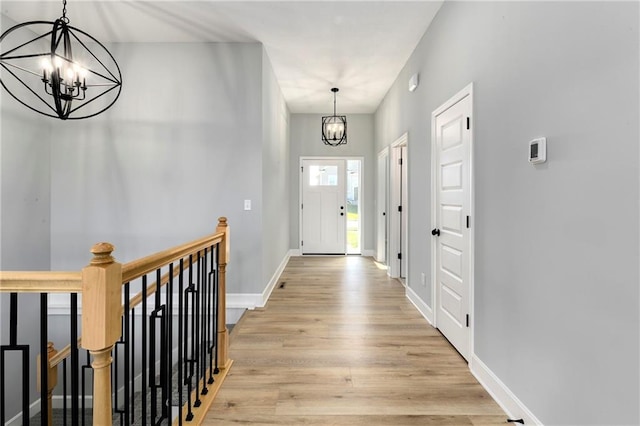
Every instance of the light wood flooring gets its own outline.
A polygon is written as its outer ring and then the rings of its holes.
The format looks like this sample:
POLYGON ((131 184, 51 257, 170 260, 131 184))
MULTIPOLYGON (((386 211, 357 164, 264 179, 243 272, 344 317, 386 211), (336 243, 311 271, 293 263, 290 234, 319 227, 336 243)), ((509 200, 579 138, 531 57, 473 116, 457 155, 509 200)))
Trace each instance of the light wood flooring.
POLYGON ((465 361, 435 329, 431 327, 404 295, 405 291, 399 282, 388 277, 370 257, 349 256, 345 257, 292 257, 288 264, 266 307, 260 310, 248 311, 234 329, 230 345, 230 355, 234 364, 203 424, 209 425, 247 424, 282 425, 505 425, 507 416, 472 376, 465 361))

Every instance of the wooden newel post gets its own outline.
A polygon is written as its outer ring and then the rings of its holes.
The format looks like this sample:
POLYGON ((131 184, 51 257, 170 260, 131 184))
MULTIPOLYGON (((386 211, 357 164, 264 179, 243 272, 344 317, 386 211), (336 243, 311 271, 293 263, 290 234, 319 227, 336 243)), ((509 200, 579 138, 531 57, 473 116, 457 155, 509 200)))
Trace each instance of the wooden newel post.
POLYGON ((226 268, 229 258, 229 249, 230 245, 229 230, 226 217, 220 217, 216 231, 217 233, 224 232, 224 237, 220 247, 218 262, 219 273, 218 280, 218 315, 217 320, 219 325, 218 330, 217 351, 220 368, 226 369, 228 361, 228 331, 226 325, 226 268))
POLYGON ((121 298, 122 276, 122 265, 116 262, 111 255, 114 249, 113 245, 106 243, 98 243, 92 247, 91 251, 94 256, 89 265, 82 270, 83 289, 82 296, 82 347, 88 350, 93 357, 92 365, 94 372, 93 407, 93 424, 97 426, 112 426, 111 352, 114 345, 121 335, 121 321, 123 310, 121 298))

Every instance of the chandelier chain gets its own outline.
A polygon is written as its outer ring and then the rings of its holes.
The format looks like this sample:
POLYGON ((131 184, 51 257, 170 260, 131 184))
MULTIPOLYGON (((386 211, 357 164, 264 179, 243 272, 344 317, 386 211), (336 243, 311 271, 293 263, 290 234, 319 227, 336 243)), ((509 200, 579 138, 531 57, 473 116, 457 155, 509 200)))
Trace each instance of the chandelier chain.
POLYGON ((67 0, 63 0, 63 7, 61 20, 64 21, 67 25, 70 21, 69 19, 66 15, 67 11, 66 7, 67 3, 67 0))

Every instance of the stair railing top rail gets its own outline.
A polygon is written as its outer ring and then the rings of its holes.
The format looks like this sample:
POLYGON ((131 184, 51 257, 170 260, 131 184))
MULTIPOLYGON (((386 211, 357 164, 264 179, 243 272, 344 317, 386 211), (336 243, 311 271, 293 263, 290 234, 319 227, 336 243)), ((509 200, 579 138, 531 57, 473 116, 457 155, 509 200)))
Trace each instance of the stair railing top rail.
POLYGON ((0 293, 82 293, 82 271, 0 271, 0 293))
MULTIPOLYGON (((123 284, 134 280, 171 263, 178 261, 209 247, 224 241, 226 233, 227 219, 223 217, 219 219, 218 232, 182 245, 177 246, 127 263, 123 265, 122 275, 123 279, 123 284)), ((226 259, 228 256, 228 237, 227 240, 226 253, 220 253, 226 259)))
MULTIPOLYGON (((82 293, 82 271, 0 271, 0 293, 82 293)), ((226 236, 227 219, 222 216, 219 220, 218 232, 202 238, 123 264, 122 271, 122 284, 132 281, 158 268, 180 260, 205 248, 221 242, 226 239, 226 249, 221 252, 221 263, 226 264, 228 260, 229 240, 226 236)))

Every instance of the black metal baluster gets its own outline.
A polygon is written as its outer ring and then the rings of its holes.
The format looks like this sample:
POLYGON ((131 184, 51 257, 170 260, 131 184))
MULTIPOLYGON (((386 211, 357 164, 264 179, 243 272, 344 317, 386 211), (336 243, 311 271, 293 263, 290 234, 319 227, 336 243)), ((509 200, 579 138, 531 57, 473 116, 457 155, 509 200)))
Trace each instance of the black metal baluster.
POLYGON ((195 318, 191 312, 191 325, 189 319, 190 310, 189 307, 189 300, 191 297, 191 310, 194 310, 195 298, 196 290, 193 281, 193 256, 189 254, 189 268, 188 270, 189 284, 185 290, 184 313, 184 354, 185 380, 185 385, 187 385, 187 406, 188 410, 186 418, 187 422, 193 419, 194 415, 192 411, 192 402, 191 398, 192 392, 193 360, 189 355, 189 346, 191 346, 191 355, 194 355, 194 349, 193 322, 194 318, 195 318), (191 328, 191 333, 189 332, 189 328, 191 328))
POLYGON ((124 313, 123 317, 124 327, 123 333, 124 339, 124 397, 123 412, 121 416, 121 424, 124 426, 133 423, 129 407, 131 397, 130 378, 130 348, 131 344, 130 333, 130 321, 131 317, 130 302, 130 284, 128 281, 124 286, 124 313))
POLYGON ((207 395, 208 393, 206 374, 207 356, 206 358, 208 331, 208 319, 207 315, 208 305, 208 299, 209 295, 208 291, 207 268, 207 264, 206 247, 200 260, 202 273, 202 294, 201 301, 202 305, 201 318, 201 350, 200 373, 199 378, 202 378, 202 388, 201 395, 207 395))
POLYGON ((214 253, 215 249, 215 245, 210 246, 210 270, 208 274, 208 284, 210 288, 210 295, 208 299, 209 300, 208 321, 210 333, 209 333, 208 338, 209 370, 208 384, 213 384, 215 380, 213 376, 213 356, 214 344, 215 322, 215 318, 211 316, 213 311, 214 316, 215 314, 215 262, 214 253))
MULTIPOLYGON (((214 374, 219 374, 218 351, 218 337, 219 327, 220 327, 218 318, 219 318, 218 311, 219 313, 219 300, 220 296, 219 291, 219 266, 220 252, 221 248, 219 242, 216 249, 216 261, 215 284, 214 292, 215 296, 215 305, 214 322, 215 326, 214 329, 215 363, 214 374)), ((224 246, 222 249, 225 250, 224 246)), ((223 328, 225 325, 223 323, 223 328)))
MULTIPOLYGON (((47 293, 40 293, 40 369, 41 372, 40 377, 41 401, 47 400, 48 386, 48 373, 49 369, 48 364, 48 297, 47 293)), ((41 404, 41 422, 42 426, 48 426, 49 422, 49 411, 44 404, 41 404)), ((29 410, 23 413, 23 420, 26 420, 29 416, 29 410)), ((29 424, 29 421, 27 420, 24 424, 29 424)))
POLYGON ((166 407, 167 395, 166 389, 167 373, 166 312, 166 305, 161 305, 161 269, 156 269, 156 276, 155 307, 150 316, 150 362, 149 384, 151 391, 151 423, 156 425, 158 416, 161 419, 167 418, 167 411, 166 407), (160 373, 156 375, 156 351, 158 344, 157 339, 160 338, 160 373), (158 413, 158 387, 161 391, 161 405, 160 416, 158 413), (159 332, 156 324, 159 319, 160 323, 160 328, 159 332), (159 375, 159 384, 157 381, 159 375))
POLYGON ((114 385, 112 389, 114 390, 114 403, 113 412, 120 415, 120 424, 123 426, 130 424, 129 419, 129 400, 130 396, 129 379, 129 347, 130 343, 129 334, 130 319, 129 304, 129 283, 125 283, 125 296, 123 314, 121 322, 122 326, 121 338, 116 343, 114 349, 114 372, 113 376, 114 385), (119 388, 119 373, 121 364, 124 369, 123 379, 123 390, 124 392, 122 405, 118 401, 119 388), (125 361, 120 362, 120 352, 125 361), (117 350, 121 347, 121 351, 117 350))
POLYGON ((142 326, 141 324, 142 332, 142 381, 142 399, 141 397, 142 405, 141 409, 142 411, 142 425, 146 426, 147 422, 147 412, 146 408, 147 402, 147 397, 146 380, 144 380, 145 375, 148 374, 147 367, 147 324, 146 320, 147 316, 147 277, 145 274, 142 278, 142 326))
POLYGON ((197 290, 195 294, 196 298, 194 305, 195 309, 195 315, 192 317, 195 324, 195 332, 193 338, 195 342, 195 349, 194 353, 195 357, 195 374, 196 378, 195 389, 196 393, 195 398, 194 407, 198 407, 201 405, 199 381, 200 353, 200 308, 202 295, 201 270, 202 263, 200 260, 200 251, 196 254, 198 266, 197 264, 196 286, 197 290))
POLYGON ((0 346, 0 396, 0 424, 4 425, 6 422, 6 409, 4 396, 8 394, 5 391, 6 368, 5 367, 5 353, 14 351, 22 353, 22 369, 21 373, 22 379, 22 403, 23 425, 29 425, 29 385, 30 381, 29 376, 29 345, 17 345, 18 308, 18 297, 17 293, 10 293, 10 319, 9 323, 10 333, 10 340, 9 345, 4 345, 0 346))
MULTIPOLYGON (((78 426, 80 421, 79 404, 78 399, 79 401, 79 352, 77 343, 78 337, 78 315, 77 294, 71 294, 70 341, 71 387, 71 422, 72 426, 78 426)), ((83 385, 83 394, 84 392, 84 383, 83 385)))
MULTIPOLYGON (((85 388, 86 379, 89 372, 92 374, 93 370, 91 365, 90 352, 85 350, 86 355, 86 359, 85 363, 81 368, 81 391, 82 395, 81 402, 81 413, 82 425, 84 426, 87 413, 88 413, 87 406, 86 407, 87 392, 85 388)), ((89 388, 92 389, 92 386, 89 388)), ((92 379, 93 381, 93 374, 92 379)), ((90 423, 93 424, 93 422, 90 423)))
POLYGON ((173 379, 172 381, 173 373, 173 281, 174 267, 173 263, 169 263, 169 276, 167 286, 167 292, 166 296, 167 306, 167 334, 166 339, 168 343, 167 357, 167 361, 169 372, 166 385, 169 388, 167 389, 168 397, 166 402, 167 418, 170 420, 173 395, 173 379))
POLYGON ((113 351, 113 357, 111 377, 112 387, 113 392, 114 390, 114 400, 112 409, 114 414, 120 414, 120 422, 122 426, 122 416, 123 410, 119 409, 118 388, 119 381, 118 378, 118 373, 120 361, 119 350, 117 349, 124 344, 123 338, 124 334, 124 318, 121 321, 121 336, 119 340, 115 343, 113 351))
POLYGON ((166 293, 165 296, 165 304, 161 304, 161 270, 157 269, 156 309, 161 309, 160 347, 161 354, 160 357, 160 374, 161 400, 161 419, 168 418, 167 405, 167 379, 168 375, 167 371, 169 367, 167 354, 168 350, 167 337, 167 321, 166 298, 166 293))
POLYGON ((67 426, 67 418, 68 414, 67 407, 67 397, 68 399, 67 390, 67 359, 65 358, 62 363, 63 367, 62 366, 63 374, 62 372, 63 380, 63 426, 67 426))
POLYGON ((130 363, 131 361, 130 370, 130 386, 131 392, 130 397, 130 423, 128 424, 133 424, 133 420, 135 417, 135 376, 135 341, 136 343, 135 335, 135 331, 136 327, 135 322, 135 307, 130 307, 131 324, 130 346, 131 354, 130 363))
POLYGON ((182 367, 183 358, 181 349, 183 344, 183 312, 184 302, 183 298, 184 284, 183 273, 184 275, 184 263, 183 259, 180 259, 179 279, 178 306, 178 368, 177 366, 178 374, 178 394, 179 416, 178 425, 181 426, 183 425, 181 408, 183 404, 183 390, 184 386, 183 382, 182 367))
POLYGON ((149 320, 149 354, 150 360, 147 380, 150 388, 151 397, 150 406, 151 410, 150 415, 150 424, 155 424, 157 413, 157 399, 155 366, 156 354, 156 325, 155 321, 157 317, 158 307, 159 309, 158 292, 159 290, 156 286, 155 301, 155 308, 150 315, 149 320))

